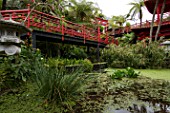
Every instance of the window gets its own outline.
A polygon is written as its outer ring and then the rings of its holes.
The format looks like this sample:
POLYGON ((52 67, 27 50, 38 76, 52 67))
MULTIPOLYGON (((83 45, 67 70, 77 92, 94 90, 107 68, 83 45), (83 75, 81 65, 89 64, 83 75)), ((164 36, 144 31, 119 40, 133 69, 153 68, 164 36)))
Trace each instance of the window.
POLYGON ((17 32, 16 31, 16 36, 19 37, 19 33, 17 32))
POLYGON ((10 36, 14 36, 14 31, 7 31, 7 35, 10 36))
POLYGON ((1 37, 1 36, 5 35, 5 31, 4 30, 0 30, 0 39, 1 37))

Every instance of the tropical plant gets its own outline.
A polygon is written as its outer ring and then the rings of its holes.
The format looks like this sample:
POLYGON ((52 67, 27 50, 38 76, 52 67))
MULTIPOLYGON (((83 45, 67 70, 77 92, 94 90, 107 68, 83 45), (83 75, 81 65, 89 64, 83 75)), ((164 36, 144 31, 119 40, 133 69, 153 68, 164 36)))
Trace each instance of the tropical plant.
POLYGON ((143 0, 139 0, 134 2, 132 2, 128 4, 132 6, 132 7, 127 15, 127 19, 130 15, 132 20, 136 15, 137 13, 138 15, 139 20, 140 18, 140 28, 142 26, 142 22, 143 14, 142 9, 144 6, 144 1, 143 0))
POLYGON ((117 25, 119 27, 123 27, 123 25, 126 21, 125 17, 121 15, 117 16, 112 16, 112 17, 109 21, 109 22, 113 27, 113 25, 117 25))
POLYGON ((118 16, 112 16, 111 20, 110 18, 109 21, 109 25, 112 29, 112 33, 114 33, 116 29, 122 29, 123 25, 124 24, 126 20, 124 16, 120 15, 118 16))
POLYGON ((36 83, 39 88, 38 94, 44 98, 46 103, 52 103, 53 106, 54 104, 54 109, 56 106, 60 106, 70 111, 73 111, 72 107, 76 104, 76 100, 78 100, 80 96, 80 95, 83 91, 84 90, 85 82, 86 81, 88 77, 83 75, 81 70, 78 70, 74 72, 66 73, 66 71, 62 68, 49 68, 45 66, 41 63, 38 63, 34 66, 36 67, 35 80, 36 83))
POLYGON ((78 59, 83 59, 87 58, 87 55, 84 48, 79 46, 80 47, 78 47, 74 45, 70 46, 71 45, 66 45, 61 48, 63 50, 63 54, 62 57, 64 58, 66 58, 75 59, 73 58, 78 59))
POLYGON ((65 16, 65 13, 68 13, 67 8, 70 4, 68 1, 64 0, 35 0, 34 4, 37 5, 38 4, 42 4, 40 5, 35 9, 41 10, 43 12, 51 14, 55 16, 62 17, 60 16, 65 16))
POLYGON ((2 0, 0 0, 0 11, 2 8, 2 0))
POLYGON ((96 18, 95 17, 98 13, 100 10, 99 8, 95 6, 93 2, 90 2, 85 0, 81 0, 78 2, 75 0, 70 0, 71 4, 69 7, 69 11, 68 9, 69 13, 68 16, 65 18, 68 19, 77 23, 80 23, 87 24, 91 23, 92 20, 96 18))
POLYGON ((121 46, 123 45, 116 46, 114 45, 110 45, 110 47, 106 49, 104 49, 102 56, 103 60, 107 62, 110 67, 118 67, 122 68, 126 67, 141 68, 163 68, 165 56, 166 56, 165 53, 164 48, 163 48, 157 43, 153 43, 149 45, 147 45, 144 43, 138 42, 137 44, 133 45, 128 45, 128 44, 121 46))
POLYGON ((128 67, 124 70, 116 70, 111 76, 112 79, 122 79, 123 77, 132 78, 137 78, 140 74, 140 72, 134 72, 136 71, 132 68, 130 67, 128 67))
POLYGON ((83 69, 83 71, 87 72, 91 72, 93 68, 93 65, 90 60, 86 59, 83 60, 79 59, 81 60, 72 59, 68 59, 54 58, 49 58, 47 65, 51 68, 57 68, 55 67, 64 68, 65 66, 66 70, 68 68, 72 68, 76 66, 78 66, 78 67, 83 69))
POLYGON ((40 53, 39 52, 35 52, 35 54, 30 48, 22 47, 22 51, 20 55, 18 56, 8 56, 4 58, 1 58, 1 62, 0 67, 1 71, 0 72, 0 80, 1 78, 0 84, 0 88, 4 89, 7 88, 11 88, 11 87, 20 85, 20 83, 26 82, 33 74, 35 69, 31 66, 40 61, 41 61, 41 57, 42 57, 40 53))
POLYGON ((125 77, 126 74, 125 71, 121 70, 118 70, 114 72, 111 76, 112 79, 123 79, 121 78, 125 77))
POLYGON ((126 22, 126 27, 130 27, 131 26, 130 22, 126 22))
POLYGON ((125 73, 127 74, 125 76, 128 78, 137 78, 140 74, 140 72, 135 72, 135 70, 133 68, 129 67, 127 67, 125 73))
POLYGON ((136 39, 136 37, 135 35, 134 32, 128 33, 123 35, 123 37, 121 38, 121 41, 119 41, 119 43, 126 45, 124 44, 135 43, 137 39, 136 39), (123 41, 121 42, 121 41, 123 41), (123 43, 122 43, 123 42, 123 43))

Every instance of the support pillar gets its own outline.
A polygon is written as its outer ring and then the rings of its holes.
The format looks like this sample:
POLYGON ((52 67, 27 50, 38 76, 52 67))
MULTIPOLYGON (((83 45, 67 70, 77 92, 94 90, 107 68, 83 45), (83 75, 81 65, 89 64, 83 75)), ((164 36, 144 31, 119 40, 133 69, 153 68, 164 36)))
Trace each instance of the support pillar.
POLYGON ((100 51, 99 44, 98 42, 97 49, 97 62, 100 62, 100 51))
POLYGON ((87 46, 87 54, 91 53, 90 52, 90 48, 91 47, 87 46))
POLYGON ((36 49, 36 36, 34 32, 32 34, 32 48, 35 49, 36 49))
POLYGON ((159 5, 157 8, 157 25, 159 23, 160 19, 160 11, 161 7, 159 5))

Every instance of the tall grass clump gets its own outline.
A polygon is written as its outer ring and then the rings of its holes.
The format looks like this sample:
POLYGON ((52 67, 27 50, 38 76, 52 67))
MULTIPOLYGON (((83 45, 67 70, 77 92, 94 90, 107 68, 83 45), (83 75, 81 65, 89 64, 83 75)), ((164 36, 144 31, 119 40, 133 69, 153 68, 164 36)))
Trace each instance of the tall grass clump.
POLYGON ((38 61, 36 65, 35 76, 35 81, 39 89, 38 94, 45 99, 46 103, 51 103, 54 109, 59 108, 60 108, 60 111, 67 110, 71 111, 73 110, 72 107, 76 104, 76 100, 79 99, 79 98, 85 87, 85 81, 87 80, 87 76, 85 77, 82 73, 82 71, 78 71, 67 73, 63 67, 57 67, 49 68, 50 66, 46 64, 45 67, 40 61, 38 64, 38 61), (61 107, 56 107, 56 106, 60 106, 61 107))

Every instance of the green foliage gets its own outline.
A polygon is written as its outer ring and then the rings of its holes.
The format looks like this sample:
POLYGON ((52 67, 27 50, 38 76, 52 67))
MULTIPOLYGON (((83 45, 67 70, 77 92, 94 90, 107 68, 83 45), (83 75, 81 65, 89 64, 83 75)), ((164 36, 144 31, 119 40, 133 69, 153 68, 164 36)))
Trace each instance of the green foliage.
POLYGON ((122 15, 118 15, 120 16, 113 16, 109 21, 109 23, 113 28, 118 27, 120 28, 123 27, 123 23, 124 24, 126 20, 124 16, 122 15))
POLYGON ((73 66, 77 65, 75 66, 79 66, 86 72, 91 72, 93 68, 93 65, 90 60, 86 59, 83 60, 69 59, 53 58, 49 58, 48 63, 48 65, 52 68, 61 67, 65 67, 69 66, 69 67, 73 66))
POLYGON ((68 51, 65 51, 64 56, 63 57, 67 58, 71 58, 74 59, 72 58, 78 59, 82 59, 87 58, 87 54, 86 54, 84 49, 81 47, 72 46, 70 47, 66 46, 65 50, 67 48, 68 51))
POLYGON ((0 9, 2 9, 2 0, 0 0, 0 9))
POLYGON ((114 72, 115 73, 111 75, 111 78, 114 79, 121 79, 126 76, 126 72, 122 70, 118 70, 114 72))
POLYGON ((96 18, 94 17, 97 16, 97 15, 100 11, 101 10, 97 7, 96 7, 94 3, 90 1, 84 0, 76 1, 78 0, 70 0, 71 4, 69 7, 69 12, 66 18, 67 19, 68 19, 75 22, 80 23, 91 23, 91 20, 96 18))
POLYGON ((37 45, 38 49, 39 47, 41 51, 42 49, 42 53, 43 53, 48 57, 56 57, 56 56, 64 58, 73 59, 83 59, 87 58, 87 55, 85 51, 85 48, 80 46, 79 47, 74 45, 64 44, 65 45, 61 44, 58 44, 50 42, 39 42, 37 45))
POLYGON ((129 3, 129 5, 133 6, 132 7, 127 15, 126 19, 127 18, 130 17, 130 19, 136 18, 135 17, 138 13, 138 17, 141 21, 143 17, 143 10, 142 9, 145 5, 143 0, 138 0, 140 1, 137 1, 129 3))
POLYGON ((51 68, 44 66, 40 63, 37 63, 36 67, 35 80, 39 88, 39 95, 43 97, 48 105, 48 103, 51 103, 54 107, 55 108, 56 106, 60 106, 59 109, 61 106, 61 110, 63 110, 66 112, 68 110, 72 111, 73 110, 72 107, 76 104, 75 101, 76 100, 80 97, 80 93, 82 93, 85 82, 87 78, 87 75, 86 77, 82 74, 80 70, 75 72, 70 73, 66 73, 66 71, 62 68, 51 68), (65 108, 67 109, 64 109, 65 108))
POLYGON ((136 71, 132 68, 130 67, 128 67, 124 70, 116 70, 111 76, 112 79, 122 79, 123 77, 132 78, 137 78, 140 74, 140 72, 136 73, 138 72, 134 72, 136 71))
POLYGON ((133 81, 130 85, 129 83, 129 89, 136 92, 135 93, 137 96, 138 94, 139 99, 144 100, 149 100, 153 102, 162 103, 166 104, 170 103, 170 89, 169 91, 170 86, 170 82, 168 81, 163 80, 159 80, 147 78, 143 79, 145 80, 140 79, 142 80, 137 80, 133 81))
POLYGON ((127 67, 125 73, 126 71, 126 77, 131 78, 135 78, 139 76, 140 74, 140 72, 136 73, 138 72, 134 72, 136 71, 132 68, 130 67, 127 67))
POLYGON ((130 33, 124 34, 123 37, 119 37, 119 44, 122 46, 124 46, 131 43, 135 43, 132 41, 135 40, 135 36, 134 32, 132 32, 130 33))
POLYGON ((26 82, 29 77, 34 73, 34 68, 32 66, 38 61, 40 61, 41 56, 39 52, 33 52, 30 48, 22 47, 22 51, 20 55, 18 56, 9 56, 2 58, 1 59, 0 70, 1 68, 0 75, 0 88, 9 88, 13 86, 17 86, 22 82, 26 82))
POLYGON ((84 59, 82 63, 84 71, 87 72, 91 72, 93 69, 93 65, 90 60, 86 59, 85 60, 84 59))
POLYGON ((103 60, 109 63, 107 64, 111 67, 116 67, 123 68, 127 67, 140 68, 163 68, 164 64, 164 60, 166 56, 165 53, 164 48, 163 48, 156 43, 152 43, 149 45, 148 45, 144 43, 140 42, 138 43, 133 45, 129 45, 127 44, 123 46, 121 45, 118 46, 114 45, 110 45, 108 49, 104 49, 102 56, 103 60))
POLYGON ((126 27, 130 27, 131 26, 130 22, 126 22, 126 27))

